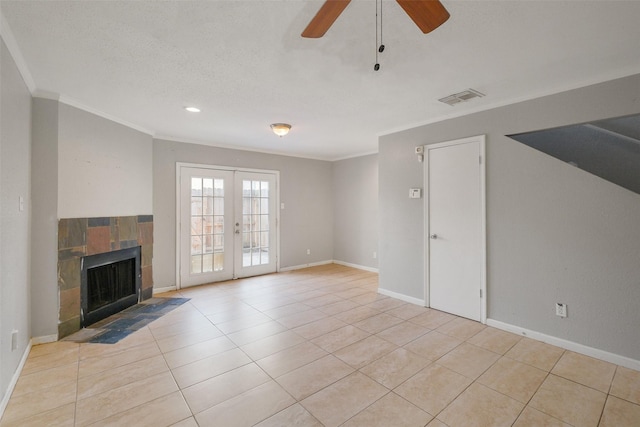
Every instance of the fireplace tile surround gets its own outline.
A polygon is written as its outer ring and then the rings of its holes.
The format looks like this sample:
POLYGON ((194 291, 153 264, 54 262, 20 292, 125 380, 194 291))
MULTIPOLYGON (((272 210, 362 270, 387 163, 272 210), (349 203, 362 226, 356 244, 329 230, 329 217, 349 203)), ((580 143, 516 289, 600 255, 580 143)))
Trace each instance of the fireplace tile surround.
POLYGON ((58 273, 59 307, 58 338, 62 338, 80 330, 80 307, 81 261, 84 256, 104 253, 137 246, 141 246, 142 293, 142 300, 152 297, 153 286, 152 269, 153 247, 153 215, 138 215, 136 216, 83 218, 74 218, 60 219, 58 223, 58 273))

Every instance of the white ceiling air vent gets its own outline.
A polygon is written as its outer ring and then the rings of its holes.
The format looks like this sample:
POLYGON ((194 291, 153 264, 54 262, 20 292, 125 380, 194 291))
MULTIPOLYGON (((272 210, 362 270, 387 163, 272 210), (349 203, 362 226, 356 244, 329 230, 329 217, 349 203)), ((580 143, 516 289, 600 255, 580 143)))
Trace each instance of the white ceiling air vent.
POLYGON ((464 91, 439 99, 439 101, 447 104, 453 106, 458 103, 465 102, 477 97, 482 97, 485 95, 473 89, 469 89, 464 91))

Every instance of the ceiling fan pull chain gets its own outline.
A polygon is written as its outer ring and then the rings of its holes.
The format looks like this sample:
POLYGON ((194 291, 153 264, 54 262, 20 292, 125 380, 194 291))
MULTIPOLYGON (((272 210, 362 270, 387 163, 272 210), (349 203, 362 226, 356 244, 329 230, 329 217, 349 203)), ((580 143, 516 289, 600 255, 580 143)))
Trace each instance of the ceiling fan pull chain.
MULTIPOLYGON (((376 54, 375 52, 376 61, 374 67, 374 71, 378 71, 380 69, 380 65, 378 61, 378 53, 383 51, 384 49, 381 43, 379 48, 378 45, 378 40, 382 41, 382 27, 380 24, 380 40, 378 37, 378 0, 375 1, 376 13, 375 25, 376 27, 376 38, 375 42, 376 46, 376 54)), ((382 4, 380 4, 380 23, 382 20, 382 4)))

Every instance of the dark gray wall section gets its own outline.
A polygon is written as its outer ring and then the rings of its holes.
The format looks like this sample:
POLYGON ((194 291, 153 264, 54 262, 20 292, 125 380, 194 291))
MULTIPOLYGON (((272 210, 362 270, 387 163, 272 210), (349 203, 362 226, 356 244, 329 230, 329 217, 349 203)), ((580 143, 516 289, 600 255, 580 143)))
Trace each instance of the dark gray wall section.
POLYGON ((378 165, 377 154, 336 161, 333 164, 333 175, 334 231, 334 260, 371 268, 378 268, 377 258, 373 258, 373 253, 378 251, 378 165))
POLYGON ((629 77, 428 125, 381 137, 379 150, 380 176, 380 288, 422 299, 424 295, 423 271, 424 259, 423 204, 407 199, 408 187, 422 186, 423 164, 416 162, 413 146, 440 142, 481 134, 487 134, 487 200, 488 314, 489 318, 639 360, 640 350, 637 327, 640 323, 640 196, 512 140, 505 135, 640 113, 640 74, 629 77), (569 318, 555 317, 554 302, 568 303, 569 318))
POLYGON ((176 238, 176 162, 192 163, 280 171, 280 201, 285 204, 285 209, 280 211, 281 268, 304 265, 333 259, 333 221, 332 170, 331 162, 260 153, 163 140, 154 140, 153 147, 154 263, 154 288, 175 286, 176 238), (311 255, 307 255, 306 250, 311 248, 311 255))

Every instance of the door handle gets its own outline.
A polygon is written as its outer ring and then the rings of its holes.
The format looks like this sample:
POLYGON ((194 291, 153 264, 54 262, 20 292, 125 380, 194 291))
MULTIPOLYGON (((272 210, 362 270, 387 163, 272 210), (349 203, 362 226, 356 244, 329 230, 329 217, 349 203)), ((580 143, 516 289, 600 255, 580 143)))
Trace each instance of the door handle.
POLYGON ((437 234, 431 234, 430 237, 431 239, 436 240, 438 238, 437 234))

